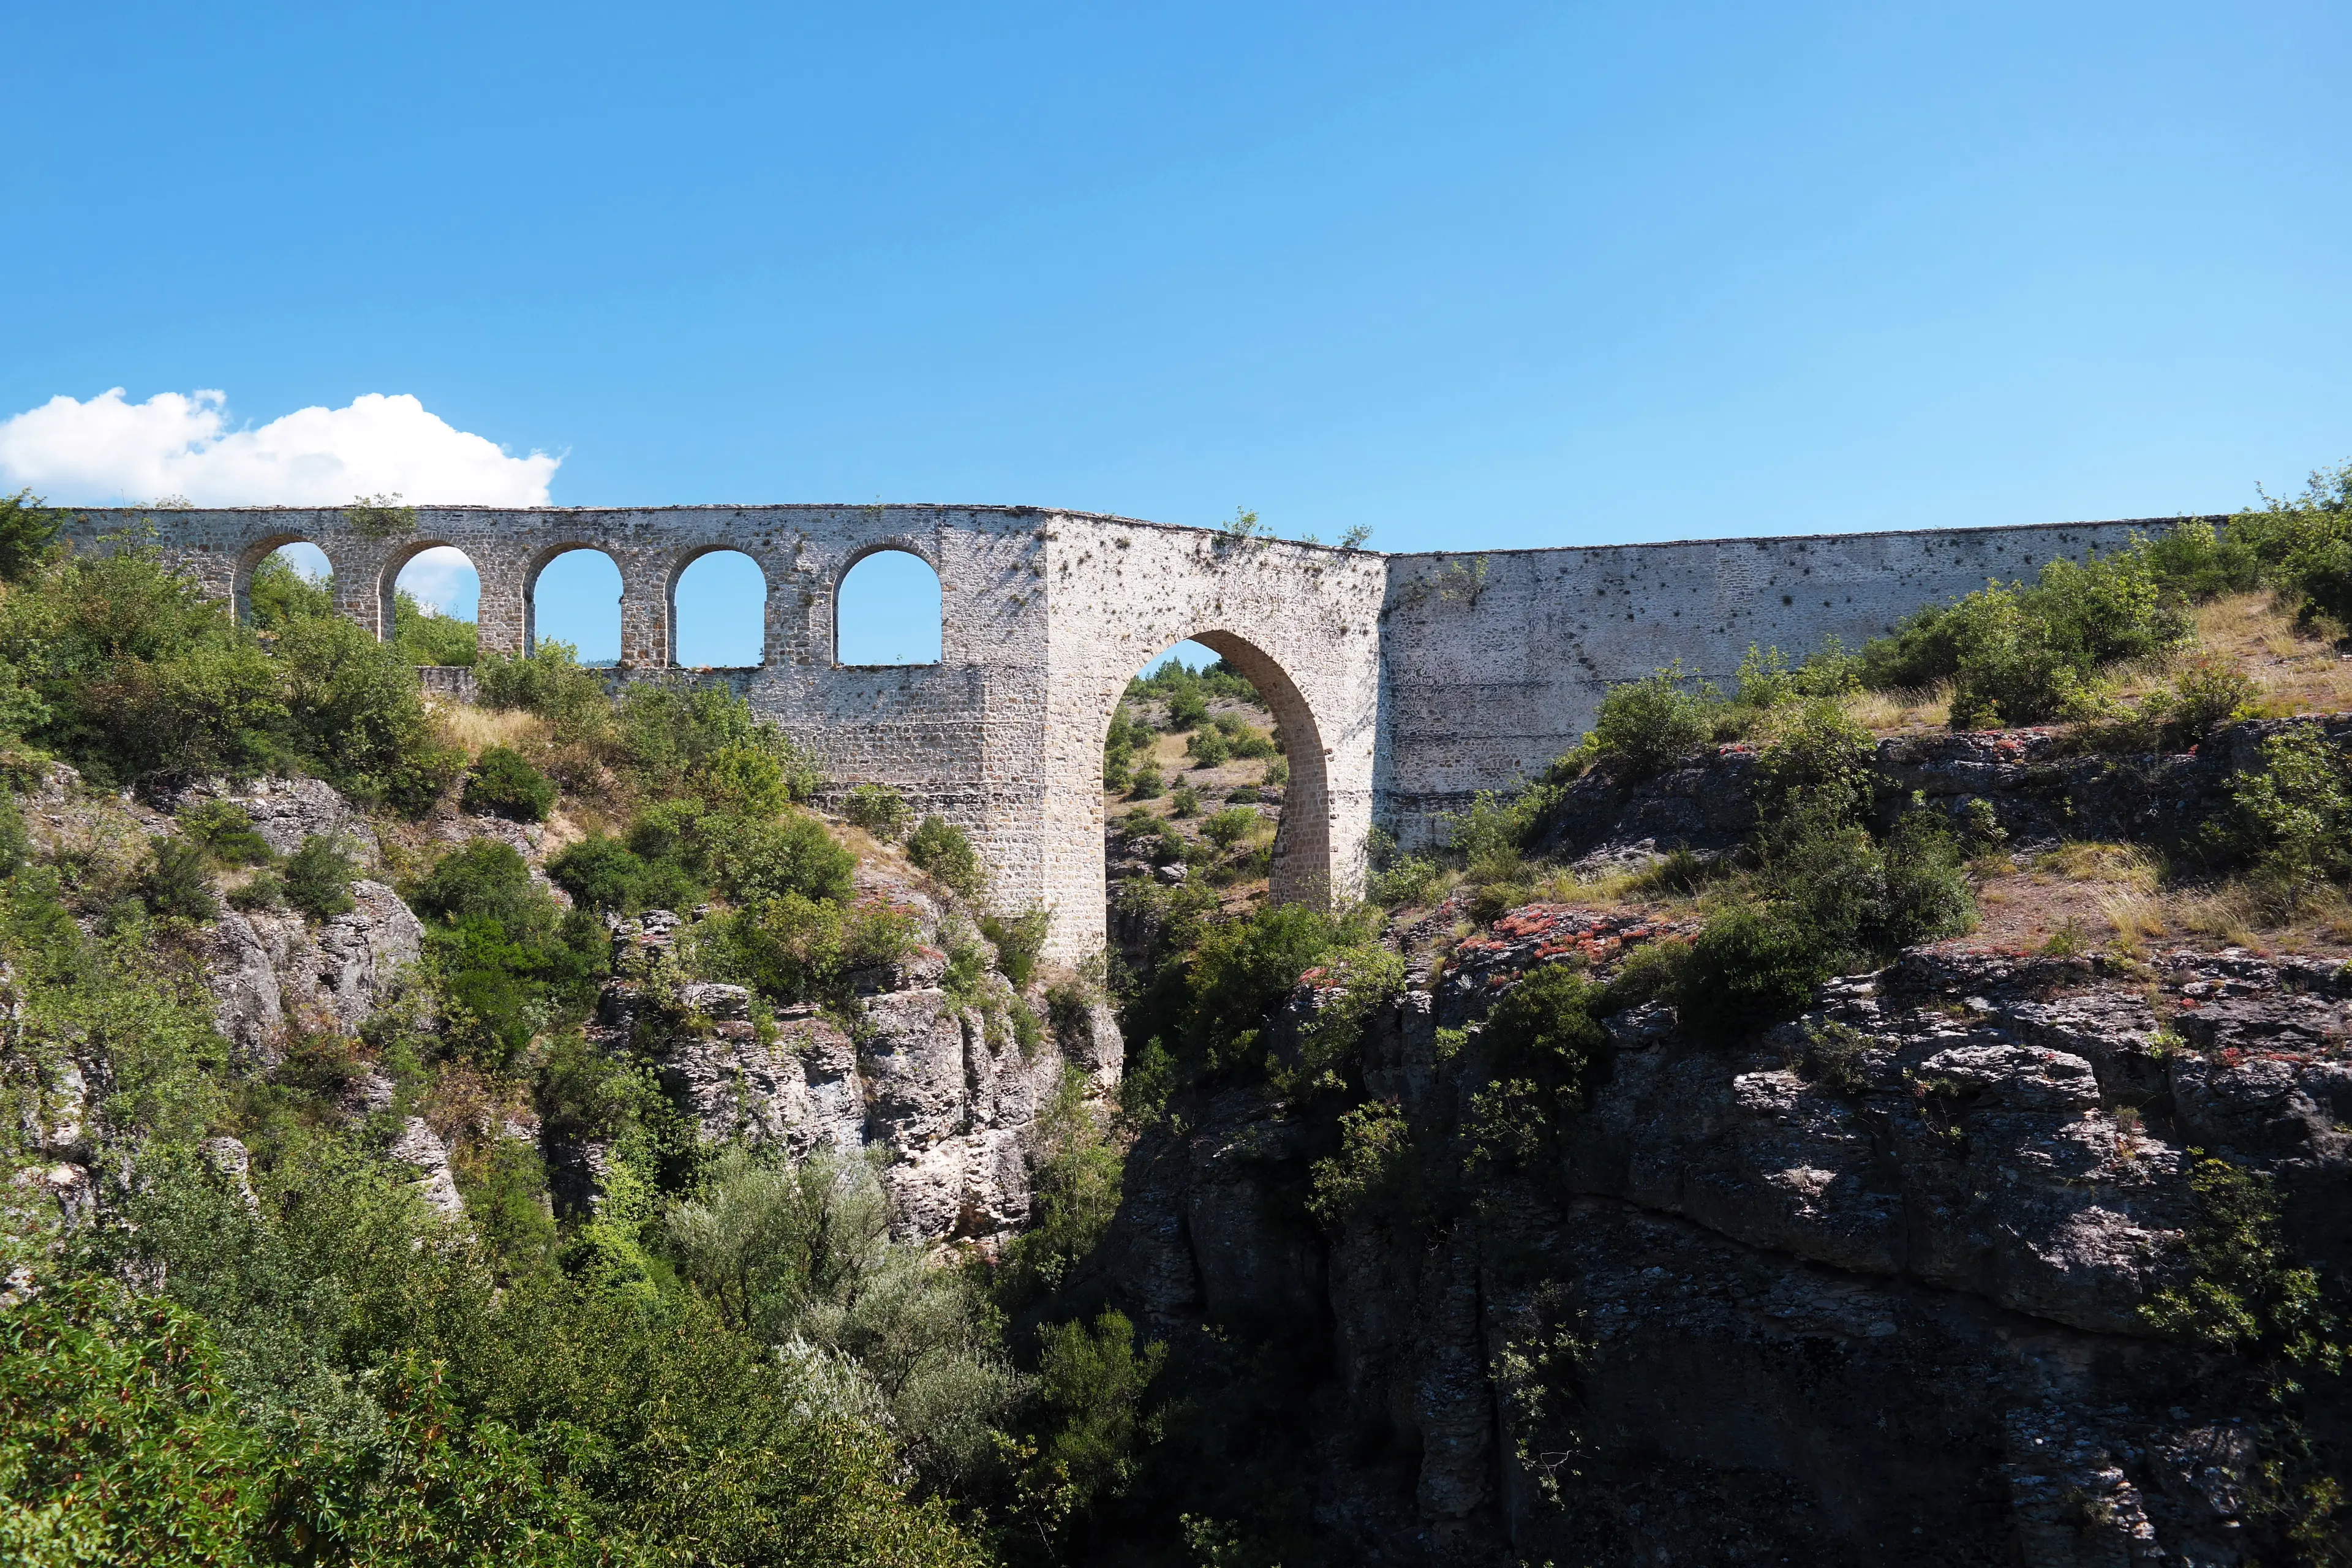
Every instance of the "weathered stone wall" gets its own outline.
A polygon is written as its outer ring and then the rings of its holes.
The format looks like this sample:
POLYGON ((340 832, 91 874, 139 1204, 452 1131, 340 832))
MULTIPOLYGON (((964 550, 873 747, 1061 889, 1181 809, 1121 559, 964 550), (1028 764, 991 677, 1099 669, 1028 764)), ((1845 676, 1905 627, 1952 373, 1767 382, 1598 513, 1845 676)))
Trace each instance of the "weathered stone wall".
POLYGON ((884 781, 972 833, 1000 906, 1055 908, 1051 952, 1082 956, 1104 939, 1101 744, 1121 689, 1149 658, 1188 637, 1214 648, 1255 681, 1273 709, 1293 772, 1275 853, 1276 896, 1318 900, 1357 890, 1368 829, 1377 818, 1420 843, 1446 812, 1538 769, 1587 728, 1604 689, 1677 658, 1699 676, 1727 681, 1751 642, 1801 655, 1832 633, 1857 645, 1917 607, 2167 525, 2115 523, 1393 557, 1030 507, 717 507, 614 510, 419 508, 414 532, 369 538, 336 510, 264 509, 84 513, 71 531, 83 549, 122 529, 152 526, 171 557, 242 609, 254 568, 280 545, 307 541, 328 555, 341 608, 381 636, 391 630, 394 582, 409 559, 437 544, 464 550, 481 575, 480 647, 519 653, 531 645, 530 594, 541 570, 567 550, 601 549, 620 569, 623 677, 662 678, 673 671, 677 579, 701 554, 734 549, 755 561, 768 583, 761 665, 693 677, 724 680, 814 754, 836 786, 884 781), (863 557, 887 548, 916 553, 941 578, 941 658, 936 665, 859 668, 835 662, 835 605, 841 579, 863 557))
POLYGON ((1390 586, 1381 621, 1383 739, 1376 778, 1379 819, 1409 845, 1428 842, 1444 813, 1465 808, 1480 790, 1502 790, 1538 771, 1588 729, 1608 687, 1644 677, 1677 659, 1692 674, 1727 686, 1748 647, 1780 647, 1794 662, 1833 634, 1853 649, 1916 609, 1981 588, 1989 579, 2029 579, 2048 561, 2121 548, 2135 532, 2158 533, 2178 520, 2105 522, 1389 557, 1390 586))

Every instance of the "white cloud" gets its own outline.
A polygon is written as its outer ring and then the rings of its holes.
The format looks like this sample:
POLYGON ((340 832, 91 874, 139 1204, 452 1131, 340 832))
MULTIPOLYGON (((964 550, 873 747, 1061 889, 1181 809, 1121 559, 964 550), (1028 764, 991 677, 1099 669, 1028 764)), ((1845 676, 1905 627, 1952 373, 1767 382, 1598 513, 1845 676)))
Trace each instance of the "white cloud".
POLYGON ((419 552, 404 565, 398 577, 396 586, 410 593, 421 604, 446 614, 470 619, 476 616, 479 591, 478 575, 469 558, 461 551, 449 546, 438 546, 419 552))
POLYGON ((545 505, 560 458, 536 453, 516 458, 482 437, 457 430, 409 395, 363 395, 344 408, 308 407, 253 429, 226 430, 226 395, 219 391, 157 394, 143 404, 131 405, 119 386, 82 403, 65 395, 0 422, 0 486, 29 488, 59 504, 143 503, 167 496, 184 497, 195 505, 337 505, 363 495, 397 494, 412 504, 545 505))

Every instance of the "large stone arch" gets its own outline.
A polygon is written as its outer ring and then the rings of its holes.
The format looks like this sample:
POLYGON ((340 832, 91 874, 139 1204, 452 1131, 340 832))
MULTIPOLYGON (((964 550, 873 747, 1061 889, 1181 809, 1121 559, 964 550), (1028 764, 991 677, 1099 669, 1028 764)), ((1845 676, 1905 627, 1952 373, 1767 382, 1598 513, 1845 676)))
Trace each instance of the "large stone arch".
MULTIPOLYGON (((679 665, 679 618, 676 593, 688 571, 698 562, 714 554, 733 553, 745 556, 761 574, 761 593, 760 658, 753 668, 763 668, 776 657, 775 583, 769 562, 745 542, 721 540, 697 543, 677 551, 663 563, 654 664, 667 668, 679 665)), ((625 596, 629 575, 624 567, 625 596)))
MULTIPOLYGON (((376 574, 374 605, 376 617, 374 625, 380 638, 392 638, 397 632, 395 604, 399 576, 409 563, 426 551, 436 548, 455 548, 464 554, 475 570, 481 587, 480 600, 488 599, 490 578, 484 563, 476 558, 474 549, 459 540, 437 535, 405 536, 387 552, 376 574)), ((478 634, 484 606, 478 603, 477 617, 478 634)))
POLYGON ((1184 639, 1198 641, 1229 660, 1265 697, 1283 734, 1291 773, 1276 835, 1274 896, 1325 908, 1358 897, 1362 885, 1379 705, 1378 628, 1386 577, 1380 557, 1112 520, 1056 518, 1047 581, 1053 609, 1044 786, 1045 859, 1035 898, 1055 910, 1048 951, 1072 958, 1098 949, 1106 931, 1102 741, 1128 682, 1153 655, 1184 639))
POLYGON ((327 555, 331 574, 339 578, 341 574, 333 552, 306 531, 272 530, 244 544, 234 558, 231 584, 231 605, 236 619, 241 623, 251 621, 251 589, 253 578, 260 564, 280 548, 296 543, 311 544, 327 555))
POLYGON ((604 555, 622 575, 620 663, 625 667, 666 664, 659 657, 631 659, 630 573, 621 555, 608 542, 567 535, 533 550, 525 562, 519 581, 520 646, 519 651, 528 656, 537 646, 535 594, 537 583, 548 566, 563 555, 584 550, 604 555))
POLYGON ((914 556, 930 568, 939 583, 940 593, 940 655, 938 667, 950 663, 949 640, 950 583, 938 539, 900 532, 861 542, 827 566, 827 589, 821 603, 824 619, 823 642, 835 668, 925 668, 938 666, 866 667, 843 665, 839 654, 839 608, 842 587, 852 572, 867 560, 883 553, 901 552, 914 556))

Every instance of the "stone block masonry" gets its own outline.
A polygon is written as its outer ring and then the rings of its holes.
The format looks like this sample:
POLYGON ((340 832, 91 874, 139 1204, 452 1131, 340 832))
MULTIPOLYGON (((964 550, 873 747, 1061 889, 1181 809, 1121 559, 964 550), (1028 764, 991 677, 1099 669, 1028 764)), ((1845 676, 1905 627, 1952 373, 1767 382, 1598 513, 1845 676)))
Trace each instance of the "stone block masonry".
POLYGON ((1376 819, 1417 844, 1482 789, 1506 789, 1574 742, 1607 688, 1678 658, 1695 673, 1723 681, 1751 641, 1800 656, 1832 633, 1855 645, 1916 608, 2169 526, 2168 521, 1395 557, 1095 515, 1020 506, 799 506, 590 509, 417 508, 415 530, 387 540, 353 528, 340 510, 88 510, 68 531, 78 549, 107 549, 150 528, 169 560, 244 611, 253 571, 274 549, 300 541, 321 548, 334 571, 337 606, 379 636, 391 634, 394 585, 406 562, 436 544, 462 549, 481 575, 480 647, 516 654, 532 644, 531 590, 548 563, 575 548, 604 551, 621 572, 622 679, 723 679, 815 756, 835 788, 885 782, 972 834, 1000 908, 1054 910, 1048 952, 1073 959, 1098 951, 1105 934, 1101 744, 1124 685, 1154 655, 1187 637, 1213 647, 1255 683, 1271 706, 1292 769, 1274 858, 1276 897, 1322 903, 1360 890, 1368 834, 1376 819), (936 665, 860 668, 835 661, 835 610, 840 581, 860 559, 899 549, 929 563, 941 580, 941 658, 936 665), (693 672, 675 667, 676 584, 688 564, 716 550, 740 551, 758 563, 767 584, 762 663, 754 669, 693 672))

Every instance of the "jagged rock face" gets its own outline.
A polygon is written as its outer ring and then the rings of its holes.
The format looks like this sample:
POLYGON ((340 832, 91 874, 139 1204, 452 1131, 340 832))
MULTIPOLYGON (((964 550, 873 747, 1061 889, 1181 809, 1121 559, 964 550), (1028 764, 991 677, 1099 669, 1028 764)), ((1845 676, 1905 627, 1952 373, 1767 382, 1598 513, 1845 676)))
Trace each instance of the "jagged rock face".
POLYGON ((354 909, 320 923, 290 911, 247 914, 224 909, 215 927, 208 973, 217 1027, 247 1060, 266 1067, 278 1059, 278 1038, 287 1026, 351 1031, 392 997, 403 970, 421 959, 424 926, 389 886, 363 879, 352 886, 354 909))
POLYGON ((405 1121, 402 1133, 388 1151, 390 1159, 416 1170, 415 1189, 425 1205, 445 1216, 453 1218, 462 1215, 466 1209, 449 1164, 449 1148, 422 1118, 411 1117, 405 1121))
POLYGON ((312 836, 337 840, 363 865, 377 866, 382 853, 376 834, 364 817, 334 787, 318 779, 259 777, 240 784, 216 777, 188 785, 158 803, 175 813, 197 802, 213 799, 228 800, 244 807, 253 821, 256 832, 280 856, 292 855, 312 836))
MULTIPOLYGON (((2154 1336, 2139 1308, 2183 1275, 2191 1147, 2224 1153, 2276 1179, 2298 1257, 2333 1273, 2347 1262, 2346 1193, 2352 1168, 2352 984, 2333 962, 2175 952, 2134 973, 2107 963, 1957 951, 1919 950, 1885 973, 1831 983, 1811 1016, 1739 1052, 1684 1042, 1658 1004, 1610 1019, 1613 1058, 1551 1166, 1517 1177, 1481 1175, 1453 1219, 1373 1212, 1318 1237, 1292 1211, 1315 1153, 1306 1119, 1239 1089, 1201 1102, 1182 1135, 1145 1138, 1100 1268, 1105 1291, 1161 1334, 1204 1319, 1328 1337, 1335 1430, 1319 1437, 1309 1481, 1338 1559, 1393 1563, 2236 1563, 2255 1457, 2239 1373, 2154 1336), (1516 1413, 1510 1358, 1565 1326, 1589 1346, 1567 1381, 1576 1446, 1516 1413), (1565 1510, 1547 1502, 1520 1449, 1581 1473, 1565 1510)), ((1437 1029, 1474 1025, 1513 974, 1548 956, 1624 940, 1612 919, 1538 908, 1502 922, 1433 988, 1417 981, 1370 1044, 1366 1088, 1426 1126, 1455 1125, 1485 1076, 1476 1038, 1449 1056, 1437 1029)))
MULTIPOLYGON (((1097 1004, 1082 1025, 1024 1052, 1008 1020, 1013 993, 1001 976, 989 974, 975 1003, 961 1004, 935 984, 947 962, 939 948, 920 940, 893 973, 871 977, 882 988, 859 998, 852 1030, 813 1008, 787 1009, 765 1030, 755 1021, 751 993, 740 986, 698 983, 679 987, 674 1002, 664 1008, 634 979, 610 982, 599 1005, 597 1032, 610 1050, 648 1042, 667 1089, 696 1118, 704 1137, 782 1148, 798 1159, 818 1152, 878 1153, 896 1230, 905 1238, 995 1242, 1028 1218, 1031 1170, 1038 1155, 1036 1120, 1071 1066, 1102 1091, 1116 1086, 1123 1051, 1108 1007, 1097 1004)), ((624 928, 617 939, 636 973, 671 940, 679 922, 667 911, 655 911, 624 928)), ((920 937, 939 938, 942 913, 927 901, 915 907, 920 937)))

